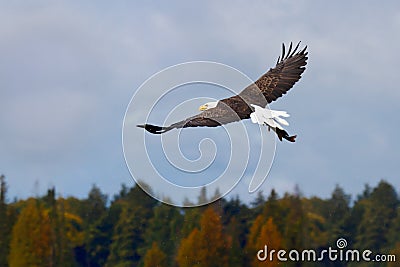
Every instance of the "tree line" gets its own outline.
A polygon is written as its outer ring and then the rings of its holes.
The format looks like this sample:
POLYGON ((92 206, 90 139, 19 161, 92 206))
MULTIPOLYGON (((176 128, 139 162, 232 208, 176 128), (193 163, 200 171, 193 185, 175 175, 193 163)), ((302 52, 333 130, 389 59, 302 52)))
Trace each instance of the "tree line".
MULTIPOLYGON (((374 188, 366 185, 364 191, 352 202, 350 196, 337 184, 329 198, 303 197, 299 190, 279 196, 273 188, 266 196, 261 191, 251 204, 244 203, 237 197, 230 199, 220 199, 208 205, 194 208, 177 208, 159 202, 150 197, 138 186, 128 187, 123 184, 119 193, 113 196, 111 200, 94 184, 85 199, 57 196, 55 188, 50 188, 44 196, 7 202, 7 185, 4 176, 0 176, 0 266, 10 267, 29 266, 45 267, 49 266, 82 267, 114 266, 118 267, 133 266, 153 267, 158 266, 189 267, 198 266, 336 266, 395 266, 396 262, 384 264, 379 263, 331 261, 313 262, 296 261, 278 262, 276 258, 272 261, 258 261, 256 254, 267 244, 269 248, 291 250, 313 249, 320 252, 330 246, 335 248, 337 239, 344 238, 348 243, 348 248, 363 250, 368 249, 376 253, 397 255, 397 262, 400 262, 400 213, 399 198, 396 191, 392 185, 383 180, 374 188)), ((204 189, 198 200, 203 201, 207 197, 204 189)))

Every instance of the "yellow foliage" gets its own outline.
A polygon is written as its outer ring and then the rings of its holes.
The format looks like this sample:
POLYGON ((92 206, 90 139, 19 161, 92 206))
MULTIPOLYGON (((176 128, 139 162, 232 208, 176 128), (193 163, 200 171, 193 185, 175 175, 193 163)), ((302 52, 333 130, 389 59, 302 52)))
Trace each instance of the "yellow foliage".
POLYGON ((222 224, 220 218, 213 208, 209 207, 204 212, 201 218, 200 227, 200 231, 196 228, 190 233, 188 237, 183 239, 180 246, 177 257, 177 262, 180 267, 210 267, 217 266, 219 267, 228 266, 228 249, 230 245, 229 238, 223 233, 222 224))
POLYGON ((48 214, 44 209, 41 203, 34 199, 28 199, 27 204, 20 214, 16 223, 13 228, 12 234, 12 238, 10 246, 10 252, 9 263, 10 267, 20 267, 27 266, 38 267, 49 266, 50 264, 49 260, 52 252, 51 233, 51 226, 48 214))
POLYGON ((266 220, 262 215, 259 215, 254 222, 250 230, 248 241, 246 248, 248 253, 253 260, 251 265, 255 267, 260 266, 277 266, 279 263, 275 257, 274 257, 272 262, 269 258, 265 261, 259 261, 257 257, 257 252, 263 249, 266 244, 269 250, 273 249, 278 250, 282 248, 282 237, 274 223, 271 217, 266 220))
POLYGON ((156 242, 153 242, 152 246, 146 253, 144 259, 144 267, 161 267, 168 266, 167 259, 166 255, 165 254, 159 247, 156 242))
POLYGON ((81 246, 84 242, 84 234, 81 227, 82 223, 82 219, 78 216, 67 212, 64 212, 65 225, 66 235, 67 239, 70 241, 73 246, 81 246))

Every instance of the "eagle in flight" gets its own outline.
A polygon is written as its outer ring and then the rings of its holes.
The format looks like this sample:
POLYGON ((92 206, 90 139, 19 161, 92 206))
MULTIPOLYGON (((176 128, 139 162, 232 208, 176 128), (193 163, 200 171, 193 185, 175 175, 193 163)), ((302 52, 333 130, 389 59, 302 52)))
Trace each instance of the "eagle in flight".
POLYGON ((291 142, 295 141, 296 135, 291 136, 285 131, 281 125, 288 125, 287 121, 280 117, 289 117, 288 113, 284 111, 271 110, 265 106, 288 92, 300 78, 305 69, 308 57, 307 46, 299 50, 300 41, 293 50, 291 42, 287 54, 285 51, 285 45, 282 43, 282 54, 278 59, 275 67, 271 69, 262 76, 254 83, 249 85, 237 95, 214 102, 208 102, 200 107, 201 113, 164 127, 147 124, 136 126, 144 129, 153 134, 161 134, 176 128, 199 127, 217 127, 225 124, 250 118, 252 122, 267 126, 269 131, 271 128, 277 135, 280 140, 285 139, 291 142))

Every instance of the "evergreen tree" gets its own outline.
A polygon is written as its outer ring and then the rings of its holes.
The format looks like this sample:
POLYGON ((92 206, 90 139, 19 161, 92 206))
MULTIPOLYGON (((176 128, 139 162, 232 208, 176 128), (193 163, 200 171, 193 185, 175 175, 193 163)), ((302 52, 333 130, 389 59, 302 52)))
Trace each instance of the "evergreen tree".
POLYGON ((92 225, 93 224, 98 220, 104 216, 106 212, 106 208, 107 200, 108 199, 107 195, 102 193, 100 189, 100 188, 95 185, 93 185, 84 204, 84 218, 87 225, 88 226, 92 225))
MULTIPOLYGON (((392 248, 396 246, 399 246, 400 244, 399 242, 400 238, 400 207, 398 207, 396 212, 396 216, 393 220, 390 227, 388 234, 388 242, 387 246, 392 248)), ((399 256, 400 258, 400 253, 399 256)))
POLYGON ((178 245, 181 238, 181 231, 183 223, 183 217, 178 208, 166 204, 160 203, 153 209, 154 213, 153 216, 150 220, 145 234, 146 246, 148 249, 155 244, 164 252, 168 255, 166 259, 170 266, 174 263, 176 255, 175 254, 178 245))
POLYGON ((227 229, 226 228, 227 234, 231 241, 231 246, 229 254, 229 266, 244 266, 246 262, 248 262, 247 256, 245 248, 248 234, 252 217, 254 213, 250 210, 248 206, 241 202, 238 196, 224 203, 222 213, 222 219, 223 225, 226 225, 227 229))
POLYGON ((264 218, 266 218, 270 217, 273 219, 274 223, 278 228, 279 231, 282 232, 284 231, 284 219, 287 214, 287 210, 286 212, 281 206, 278 199, 278 195, 274 189, 272 189, 271 192, 263 206, 263 208, 262 213, 264 218))
POLYGON ((121 213, 113 231, 112 242, 110 249, 110 253, 107 260, 106 266, 120 267, 129 266, 137 266, 141 260, 141 255, 140 251, 144 244, 145 238, 145 230, 148 225, 149 220, 152 215, 152 210, 157 202, 146 194, 139 186, 135 186, 130 191, 124 200, 121 213))
POLYGON ((262 190, 259 190, 256 197, 250 204, 255 214, 255 218, 257 216, 263 211, 264 205, 266 201, 265 197, 262 190))
POLYGON ((395 218, 398 201, 396 192, 392 186, 385 181, 381 181, 376 188, 372 191, 369 198, 364 200, 363 202, 365 210, 362 220, 358 226, 357 244, 357 248, 368 249, 378 252, 387 246, 389 239, 389 230, 395 218))
POLYGON ((243 250, 245 243, 241 244, 241 234, 243 233, 242 224, 237 221, 235 217, 232 217, 227 227, 226 231, 228 239, 226 240, 230 243, 229 252, 229 266, 232 267, 239 267, 244 266, 247 261, 246 255, 244 249, 243 250))
POLYGON ((283 209, 286 210, 283 212, 288 214, 285 217, 286 222, 283 236, 284 238, 283 242, 286 249, 294 249, 301 250, 307 247, 309 242, 309 239, 307 231, 308 227, 307 222, 307 217, 304 210, 302 201, 298 193, 294 195, 286 195, 282 200, 283 209))
POLYGON ((110 253, 109 249, 112 242, 113 227, 117 224, 118 218, 114 214, 115 210, 115 206, 111 206, 109 210, 106 215, 101 218, 89 229, 89 234, 86 247, 88 256, 87 257, 88 265, 92 267, 97 267, 104 266, 110 253))
POLYGON ((344 190, 338 185, 336 185, 331 197, 327 202, 327 221, 329 225, 329 237, 328 243, 332 244, 339 238, 348 238, 347 234, 345 230, 346 226, 345 224, 347 219, 350 215, 350 208, 349 206, 351 198, 350 195, 345 194, 344 190))
POLYGON ((5 180, 5 176, 1 174, 0 179, 0 266, 8 267, 8 262, 7 257, 9 253, 9 247, 11 232, 10 222, 8 214, 8 207, 6 202, 6 198, 7 186, 5 180))

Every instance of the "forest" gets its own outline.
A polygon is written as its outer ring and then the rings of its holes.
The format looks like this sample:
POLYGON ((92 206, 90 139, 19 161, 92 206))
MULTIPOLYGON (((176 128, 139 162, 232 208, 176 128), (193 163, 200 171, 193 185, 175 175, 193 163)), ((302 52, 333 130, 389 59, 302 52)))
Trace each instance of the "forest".
MULTIPOLYGON (((357 196, 351 197, 338 185, 333 189, 330 198, 304 197, 298 187, 291 193, 278 195, 274 189, 264 193, 260 191, 252 203, 244 203, 237 197, 229 199, 220 199, 208 205, 194 208, 176 208, 152 199, 138 186, 129 187, 122 185, 119 193, 113 196, 107 196, 94 184, 85 198, 61 197, 54 188, 49 188, 44 195, 10 201, 7 192, 8 185, 5 177, 0 175, 0 267, 30 266, 34 267, 61 266, 65 267, 132 266, 154 267, 159 266, 185 267, 190 266, 298 266, 400 266, 400 210, 398 194, 392 185, 382 180, 372 189, 368 184, 357 196), (299 250, 312 249, 319 252, 329 247, 336 247, 336 241, 341 238, 347 241, 346 249, 371 250, 373 254, 396 255, 397 262, 376 262, 332 260, 325 258, 319 262, 298 260, 282 262, 275 258, 271 261, 259 261, 256 254, 267 245, 272 249, 299 250)), ((199 196, 200 201, 208 196, 204 189, 199 196)))

